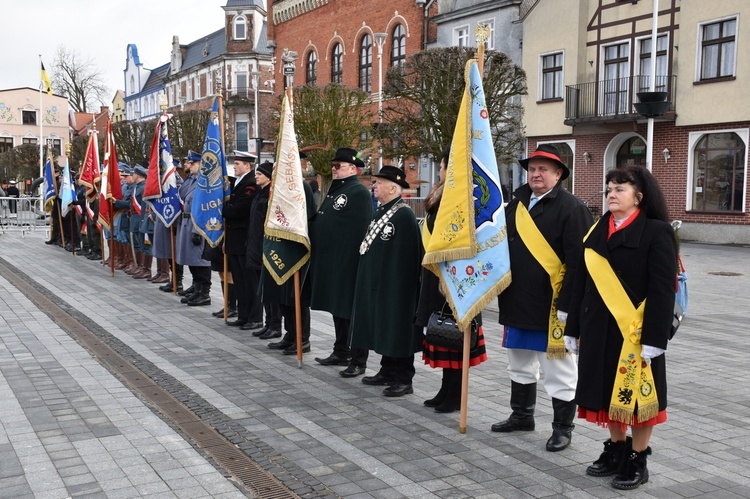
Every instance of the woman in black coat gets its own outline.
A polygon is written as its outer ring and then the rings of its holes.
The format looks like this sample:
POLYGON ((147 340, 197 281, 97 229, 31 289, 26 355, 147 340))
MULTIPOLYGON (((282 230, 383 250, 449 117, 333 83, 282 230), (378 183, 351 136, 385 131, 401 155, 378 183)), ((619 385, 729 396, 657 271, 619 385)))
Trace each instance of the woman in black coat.
POLYGON ((667 391, 665 356, 672 320, 675 297, 677 258, 676 240, 668 219, 666 203, 656 180, 648 170, 633 165, 611 170, 606 177, 608 210, 584 241, 585 264, 575 282, 572 302, 581 305, 571 308, 565 332, 566 347, 574 352, 580 348, 578 367, 579 374, 575 400, 579 406, 579 417, 609 428, 610 438, 604 445, 605 451, 586 473, 595 476, 616 475, 611 484, 617 489, 632 489, 648 481, 647 457, 651 452, 649 441, 655 425, 666 421, 667 391), (624 316, 633 317, 632 312, 644 301, 642 323, 635 321, 625 335, 633 341, 623 347, 623 334, 611 310, 625 310, 624 316), (607 282, 624 291, 631 303, 613 299, 614 295, 601 286, 607 282), (603 257, 604 266, 596 266, 597 255, 603 257), (631 371, 636 382, 627 383, 631 371), (615 274, 604 272, 608 264, 615 274), (626 436, 629 425, 633 438, 626 436), (624 355, 630 346, 632 354, 624 355), (618 392, 613 403, 613 390, 618 392), (647 375, 649 364, 652 379, 647 375), (652 388, 657 392, 653 399, 652 388))
MULTIPOLYGON (((432 345, 425 339, 423 345, 423 361, 431 367, 443 369, 441 388, 435 397, 424 401, 424 406, 433 407, 436 412, 447 413, 453 412, 460 408, 463 356, 462 352, 432 345)), ((420 291, 415 322, 417 326, 426 327, 430 316, 433 312, 440 311, 444 306, 449 310, 444 296, 439 289, 439 278, 426 268, 422 268, 420 291)), ((425 198, 425 204, 426 216, 424 222, 427 230, 432 231, 439 206, 442 197, 447 165, 450 153, 450 147, 442 152, 439 175, 440 180, 425 198)), ((477 365, 487 360, 487 356, 480 313, 475 319, 478 325, 477 345, 470 353, 470 366, 477 365)))

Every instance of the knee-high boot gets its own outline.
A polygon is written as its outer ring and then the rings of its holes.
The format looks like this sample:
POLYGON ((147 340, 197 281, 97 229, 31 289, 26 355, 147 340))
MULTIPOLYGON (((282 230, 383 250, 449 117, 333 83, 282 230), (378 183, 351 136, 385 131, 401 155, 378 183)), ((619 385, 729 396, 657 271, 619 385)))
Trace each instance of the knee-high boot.
POLYGON ((529 431, 533 431, 535 427, 534 418, 534 414, 536 398, 536 383, 522 384, 511 381, 511 399, 510 404, 513 412, 507 420, 492 425, 491 430, 497 432, 529 431))
POLYGON ((445 397, 441 404, 437 405, 434 410, 440 413, 450 413, 460 409, 462 381, 462 371, 459 369, 444 369, 444 374, 448 379, 445 397))
POLYGON ((151 281, 152 283, 159 284, 169 282, 170 278, 168 259, 157 259, 157 273, 151 281))
POLYGON ((142 258, 143 254, 140 252, 136 252, 134 261, 132 265, 127 269, 125 271, 127 274, 132 276, 136 274, 141 270, 142 264, 142 258))
POLYGON ((441 386, 438 392, 435 397, 424 401, 424 405, 428 407, 436 407, 441 404, 444 400, 447 393, 448 378, 447 371, 449 370, 444 368, 442 371, 442 379, 441 386))
POLYGON ((152 266, 153 256, 150 254, 142 254, 142 260, 141 269, 137 273, 133 275, 133 278, 138 279, 144 279, 150 277, 152 272, 151 270, 152 266))
POLYGON ((576 405, 574 401, 564 401, 556 398, 552 398, 552 404, 554 413, 552 426, 553 433, 546 443, 546 449, 551 452, 556 452, 567 448, 571 441, 572 436, 572 432, 575 426, 573 422, 576 410, 576 405))

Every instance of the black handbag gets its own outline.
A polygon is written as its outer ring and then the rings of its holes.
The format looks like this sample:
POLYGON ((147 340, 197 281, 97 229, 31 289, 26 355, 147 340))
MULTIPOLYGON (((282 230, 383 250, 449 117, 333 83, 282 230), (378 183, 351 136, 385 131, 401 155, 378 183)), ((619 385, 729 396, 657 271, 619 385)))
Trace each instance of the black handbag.
MULTIPOLYGON (((433 312, 428 321, 425 338, 426 342, 437 347, 441 347, 462 352, 464 341, 464 333, 459 329, 456 321, 449 310, 446 310, 447 302, 440 311, 433 312)), ((476 349, 477 342, 478 328, 476 320, 471 320, 471 350, 476 349)))
POLYGON ((685 315, 682 306, 675 300, 672 325, 671 326, 669 339, 672 340, 676 333, 685 315))

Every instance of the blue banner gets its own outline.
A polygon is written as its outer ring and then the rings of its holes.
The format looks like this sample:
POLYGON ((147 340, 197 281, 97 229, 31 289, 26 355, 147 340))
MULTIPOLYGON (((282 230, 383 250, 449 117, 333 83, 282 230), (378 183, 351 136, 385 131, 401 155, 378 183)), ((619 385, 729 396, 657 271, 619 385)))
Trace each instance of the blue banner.
POLYGON ((222 240, 224 235, 223 204, 230 196, 230 187, 227 176, 226 163, 222 142, 222 137, 219 116, 219 101, 216 97, 209 119, 194 196, 191 208, 191 213, 193 224, 197 232, 203 236, 211 247, 216 247, 222 240))
POLYGON ((51 159, 48 155, 46 162, 44 173, 44 206, 46 211, 51 211, 56 197, 55 179, 53 173, 51 159))
POLYGON ((151 160, 149 166, 149 173, 144 191, 143 199, 147 201, 158 218, 168 227, 181 215, 182 211, 176 180, 176 171, 173 160, 167 127, 169 115, 163 114, 157 124, 152 149, 151 160))

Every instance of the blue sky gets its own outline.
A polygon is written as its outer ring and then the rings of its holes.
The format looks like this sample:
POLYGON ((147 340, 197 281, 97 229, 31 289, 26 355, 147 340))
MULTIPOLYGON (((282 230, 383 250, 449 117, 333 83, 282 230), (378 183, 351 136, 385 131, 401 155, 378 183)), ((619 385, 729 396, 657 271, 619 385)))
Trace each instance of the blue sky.
POLYGON ((23 87, 38 88, 40 80, 39 53, 51 77, 51 70, 58 46, 77 51, 82 58, 90 58, 100 71, 110 91, 109 102, 117 89, 123 89, 123 71, 125 66, 126 48, 129 43, 136 43, 141 61, 145 67, 151 69, 169 62, 172 38, 176 34, 183 45, 223 27, 225 0, 3 0, 3 26, 0 30, 0 89, 23 87))

